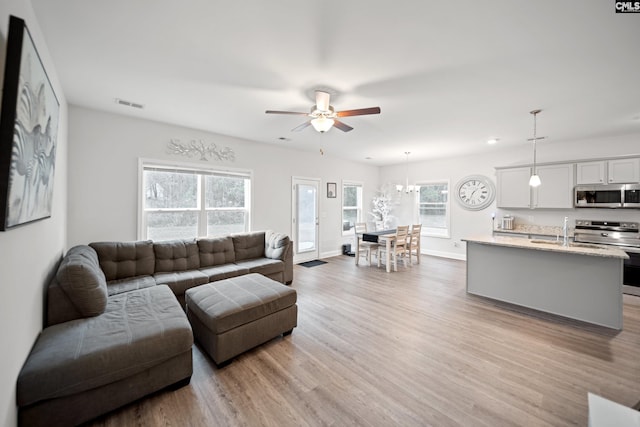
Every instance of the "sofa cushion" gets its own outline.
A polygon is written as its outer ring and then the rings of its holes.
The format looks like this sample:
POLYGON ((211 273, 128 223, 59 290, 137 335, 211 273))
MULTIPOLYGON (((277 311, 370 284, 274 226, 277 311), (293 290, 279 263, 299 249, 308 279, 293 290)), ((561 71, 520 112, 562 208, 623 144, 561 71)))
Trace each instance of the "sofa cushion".
POLYGON ((199 249, 195 239, 188 240, 176 240, 157 242, 153 244, 155 255, 155 272, 171 272, 191 270, 196 269, 200 267, 199 249))
POLYGON ((271 231, 265 231, 265 257, 273 259, 283 260, 289 245, 290 239, 287 235, 271 231))
POLYGON ((171 291, 166 286, 156 286, 116 295, 109 298, 105 312, 99 316, 71 321, 45 328, 39 336, 19 375, 17 385, 17 405, 23 407, 43 400, 72 395, 118 381, 144 371, 189 350, 193 343, 192 331, 185 314, 171 291))
POLYGON ((167 285, 173 292, 177 296, 183 295, 187 289, 210 282, 209 281, 209 276, 198 270, 190 270, 188 271, 166 272, 162 272, 154 274, 154 279, 158 285, 167 285))
POLYGON ((238 267, 244 268, 248 269, 250 273, 258 273, 267 276, 284 271, 284 261, 276 260, 268 258, 257 258, 254 259, 237 262, 238 267))
POLYGON ((250 233, 240 233, 231 235, 233 242, 236 261, 239 261, 263 257, 265 252, 265 232, 252 232, 250 233))
POLYGON ((80 245, 71 248, 61 262, 56 275, 59 285, 77 310, 83 317, 95 316, 103 313, 106 307, 108 294, 105 276, 99 265, 98 257, 94 249, 85 245, 80 245))
POLYGON ((151 276, 146 275, 144 276, 136 276, 129 278, 115 280, 107 282, 107 288, 109 296, 129 291, 142 289, 156 285, 155 279, 151 276))
POLYGON ((198 245, 200 257, 200 268, 231 263, 235 262, 235 254, 233 242, 231 236, 223 236, 225 237, 211 238, 204 238, 198 239, 198 245))
POLYGON ((107 281, 143 275, 150 275, 154 273, 155 265, 155 259, 152 240, 147 241, 125 242, 95 242, 89 244, 97 253, 101 268, 105 275, 107 281))
POLYGON ((249 268, 240 266, 233 263, 230 264, 226 264, 202 268, 198 270, 208 276, 208 281, 211 282, 215 281, 247 274, 249 273, 249 268))

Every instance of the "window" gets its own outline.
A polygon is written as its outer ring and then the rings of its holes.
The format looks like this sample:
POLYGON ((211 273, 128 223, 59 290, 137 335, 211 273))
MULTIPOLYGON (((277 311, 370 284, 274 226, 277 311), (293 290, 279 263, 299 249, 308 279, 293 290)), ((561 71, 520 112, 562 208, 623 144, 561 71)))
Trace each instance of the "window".
POLYGON ((344 181, 343 184, 342 211, 342 229, 343 235, 354 233, 354 227, 356 222, 362 222, 362 209, 363 189, 361 183, 349 182, 344 181))
POLYGON ((418 199, 418 209, 420 221, 422 225, 422 234, 431 236, 442 237, 449 237, 449 206, 448 189, 449 185, 448 181, 437 181, 417 185, 419 190, 418 199))
POLYGON ((249 231, 250 215, 251 178, 249 173, 233 172, 170 166, 146 163, 142 163, 140 228, 139 235, 140 239, 163 240, 222 235, 237 232, 249 231))

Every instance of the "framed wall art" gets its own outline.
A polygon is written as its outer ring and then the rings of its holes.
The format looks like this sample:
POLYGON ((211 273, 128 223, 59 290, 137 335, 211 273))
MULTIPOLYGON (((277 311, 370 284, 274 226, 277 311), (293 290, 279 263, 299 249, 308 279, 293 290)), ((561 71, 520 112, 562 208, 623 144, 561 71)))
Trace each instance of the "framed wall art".
POLYGON ((59 110, 59 103, 33 41, 24 21, 14 16, 10 16, 0 121, 0 232, 19 225, 46 218, 51 217, 59 110))
POLYGON ((336 198, 337 196, 337 185, 336 183, 328 182, 327 185, 327 198, 336 198))

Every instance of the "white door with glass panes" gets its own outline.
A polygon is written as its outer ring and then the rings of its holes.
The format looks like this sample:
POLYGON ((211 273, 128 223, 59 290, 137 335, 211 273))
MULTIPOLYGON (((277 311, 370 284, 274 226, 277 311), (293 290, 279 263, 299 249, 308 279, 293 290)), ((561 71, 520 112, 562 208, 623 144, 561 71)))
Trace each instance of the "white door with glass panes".
POLYGON ((319 220, 318 222, 319 208, 318 204, 320 180, 311 178, 303 178, 293 177, 292 196, 293 205, 292 220, 292 236, 294 244, 294 263, 298 263, 318 259, 319 257, 319 247, 318 243, 319 229, 319 220))

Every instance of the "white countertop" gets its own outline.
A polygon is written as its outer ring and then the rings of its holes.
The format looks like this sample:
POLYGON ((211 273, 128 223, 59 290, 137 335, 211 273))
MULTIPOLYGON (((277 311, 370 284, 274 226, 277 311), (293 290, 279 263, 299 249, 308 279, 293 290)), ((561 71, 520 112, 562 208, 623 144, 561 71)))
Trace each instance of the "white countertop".
POLYGON ((490 245, 545 251, 568 253, 581 255, 628 259, 629 257, 623 250, 606 246, 584 243, 577 243, 571 242, 569 246, 565 247, 553 240, 548 241, 531 239, 525 239, 520 237, 498 236, 478 236, 462 239, 463 241, 490 245))
MULTIPOLYGON (((544 226, 538 225, 516 224, 513 229, 505 229, 498 227, 494 228, 495 232, 511 234, 523 234, 530 235, 549 236, 553 237, 558 236, 562 236, 562 226, 544 226)), ((568 232, 569 237, 573 237, 574 232, 574 228, 570 227, 568 232)))

